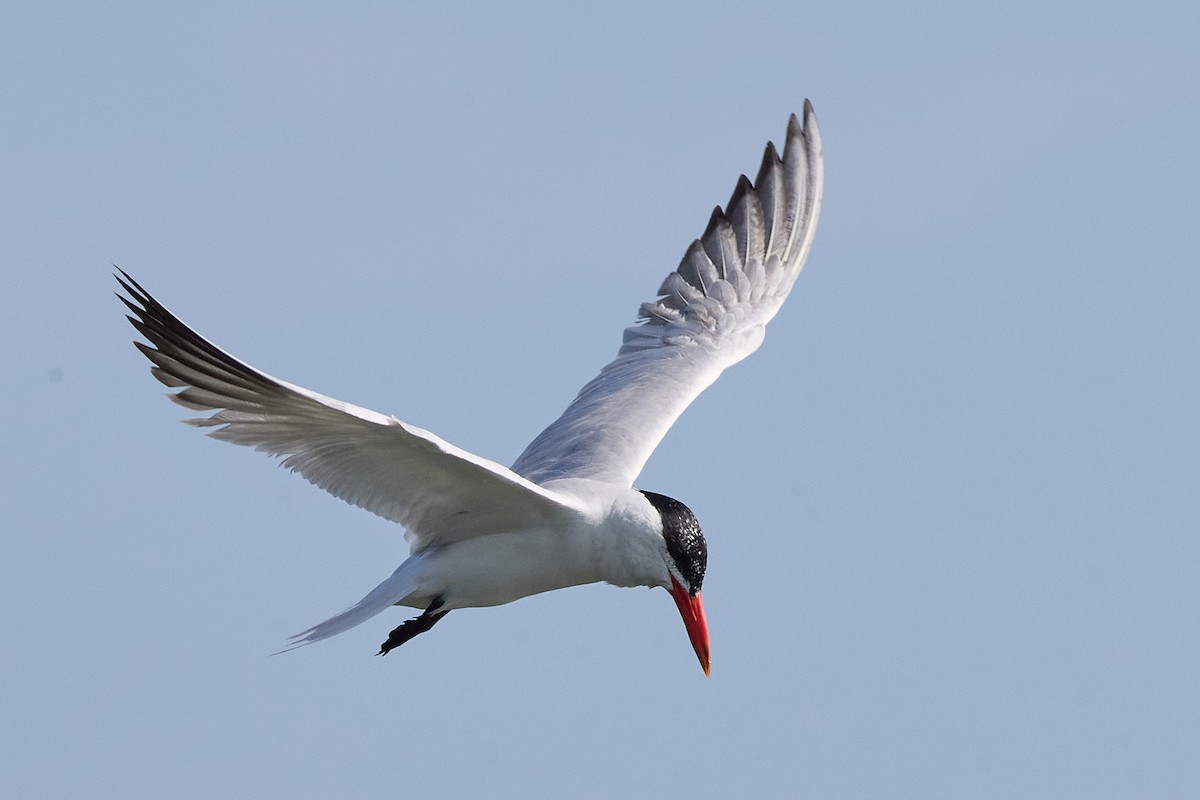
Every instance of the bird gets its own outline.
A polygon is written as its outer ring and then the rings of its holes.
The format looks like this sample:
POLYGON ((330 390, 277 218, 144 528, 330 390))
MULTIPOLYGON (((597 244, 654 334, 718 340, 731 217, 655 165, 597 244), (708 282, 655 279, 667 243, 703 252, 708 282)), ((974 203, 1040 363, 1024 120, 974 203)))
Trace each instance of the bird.
POLYGON ((233 357, 188 327, 120 267, 115 267, 128 319, 146 341, 134 341, 175 403, 209 415, 186 420, 219 440, 256 448, 334 496, 401 525, 411 554, 388 577, 348 609, 291 637, 289 650, 340 634, 394 605, 421 610, 391 631, 378 652, 382 656, 432 628, 453 610, 504 604, 538 593, 591 583, 666 589, 674 601, 704 675, 711 671, 711 645, 702 595, 708 546, 694 513, 681 501, 633 486, 646 461, 684 409, 727 368, 758 349, 766 326, 785 301, 811 249, 823 194, 823 153, 812 103, 805 99, 801 120, 791 114, 782 153, 769 141, 754 182, 742 174, 725 208, 715 207, 707 225, 624 333, 617 355, 529 445, 509 468, 460 448, 419 427, 275 378, 233 357))

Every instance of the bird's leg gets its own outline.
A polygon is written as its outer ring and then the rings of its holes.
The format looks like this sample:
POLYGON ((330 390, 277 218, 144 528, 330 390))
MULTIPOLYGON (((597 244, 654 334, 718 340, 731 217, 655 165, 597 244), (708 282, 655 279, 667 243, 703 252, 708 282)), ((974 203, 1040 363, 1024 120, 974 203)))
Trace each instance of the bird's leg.
POLYGON ((436 597, 426 610, 417 617, 406 621, 391 631, 386 641, 381 645, 381 649, 378 655, 385 655, 394 648, 398 647, 418 635, 427 631, 449 611, 438 611, 444 604, 444 598, 436 597))

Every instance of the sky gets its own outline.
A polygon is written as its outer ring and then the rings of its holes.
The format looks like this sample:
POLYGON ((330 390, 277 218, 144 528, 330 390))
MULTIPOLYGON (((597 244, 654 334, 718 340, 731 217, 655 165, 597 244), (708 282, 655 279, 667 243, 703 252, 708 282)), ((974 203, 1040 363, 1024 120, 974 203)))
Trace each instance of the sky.
POLYGON ((1194 797, 1200 794, 1200 268, 1200 157, 1200 6, 1191 2, 472 4, 456 2, 105 4, 49 2, 9 7, 0 30, 0 238, 3 270, 0 591, 4 638, 0 669, 0 795, 27 798, 623 797, 1002 798, 1194 797), (394 415, 480 455, 508 464, 617 350, 621 333, 708 220, 810 97, 825 141, 826 198, 811 258, 758 353, 730 370, 681 417, 636 484, 684 500, 699 516, 711 549, 704 593, 713 647, 712 677, 703 677, 667 592, 594 585, 455 614, 385 659, 373 654, 407 612, 396 608, 332 640, 272 658, 287 637, 351 605, 407 556, 400 529, 320 492, 260 454, 208 439, 184 424, 136 350, 110 275, 118 264, 203 335, 260 369, 323 393, 394 415))

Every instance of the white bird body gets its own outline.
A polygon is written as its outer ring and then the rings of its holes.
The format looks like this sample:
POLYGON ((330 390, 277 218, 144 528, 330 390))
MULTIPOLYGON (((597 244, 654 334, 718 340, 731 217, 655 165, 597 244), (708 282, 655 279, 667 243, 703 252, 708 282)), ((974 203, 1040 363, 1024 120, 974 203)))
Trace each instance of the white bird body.
POLYGON ((499 605, 527 596, 566 587, 603 581, 618 586, 669 586, 669 580, 662 566, 660 521, 652 506, 639 492, 590 481, 569 480, 568 486, 546 487, 579 505, 566 522, 463 540, 452 546, 432 550, 418 572, 417 589, 404 603, 423 608, 435 597, 444 596, 447 609, 499 605))
POLYGON ((464 539, 449 546, 428 549, 404 562, 420 561, 413 571, 415 585, 411 592, 394 598, 394 602, 425 609, 435 597, 443 597, 446 609, 501 605, 526 596, 568 587, 603 581, 618 586, 670 586, 660 555, 661 529, 657 514, 641 492, 587 480, 567 479, 546 486, 572 505, 562 519, 550 524, 534 524, 520 530, 464 539))
POLYGON ((746 357, 762 343, 765 326, 785 300, 810 248, 818 216, 823 180, 820 141, 812 108, 806 101, 803 126, 792 116, 782 158, 769 143, 755 184, 742 177, 725 211, 716 209, 706 231, 662 284, 657 301, 641 305, 641 322, 627 329, 618 355, 524 451, 510 469, 449 444, 433 434, 390 417, 276 379, 241 362, 197 335, 123 272, 132 322, 153 346, 134 342, 154 364, 153 375, 177 392, 168 396, 188 408, 216 413, 188 422, 210 429, 211 436, 283 457, 282 464, 338 497, 403 525, 412 555, 355 606, 293 637, 300 646, 349 629, 394 604, 422 608, 425 613, 394 630, 382 649, 384 653, 430 627, 452 609, 500 605, 533 594, 599 581, 619 586, 665 587, 673 595, 706 674, 709 666, 708 635, 699 593, 708 555, 698 522, 679 501, 631 488, 647 459, 683 409, 727 367, 746 357))

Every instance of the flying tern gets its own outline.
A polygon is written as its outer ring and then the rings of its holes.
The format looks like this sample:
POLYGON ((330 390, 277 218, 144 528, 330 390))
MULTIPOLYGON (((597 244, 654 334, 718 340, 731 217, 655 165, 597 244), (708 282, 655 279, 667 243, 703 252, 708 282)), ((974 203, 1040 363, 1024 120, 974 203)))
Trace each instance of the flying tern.
POLYGON ((769 142, 754 182, 742 175, 725 209, 715 208, 704 234, 690 245, 676 270, 667 275, 655 300, 641 304, 638 321, 626 329, 617 357, 584 386, 562 415, 533 440, 510 468, 454 446, 434 434, 389 416, 323 395, 270 376, 229 355, 189 328, 122 270, 117 280, 129 297, 118 295, 132 313, 128 318, 149 343, 134 343, 152 363, 152 375, 175 391, 167 396, 189 409, 216 413, 189 421, 217 439, 251 447, 282 459, 281 464, 333 495, 403 526, 411 556, 354 606, 292 637, 293 646, 312 643, 345 631, 395 604, 422 610, 390 632, 379 653, 384 654, 430 628, 454 609, 499 605, 541 592, 594 582, 665 588, 673 597, 704 672, 710 671, 710 643, 701 592, 707 561, 707 545, 696 518, 683 502, 632 486, 649 456, 687 405, 727 368, 760 347, 766 326, 787 297, 812 245, 824 183, 821 143, 812 105, 805 101, 802 122, 792 114, 782 155, 769 142))

